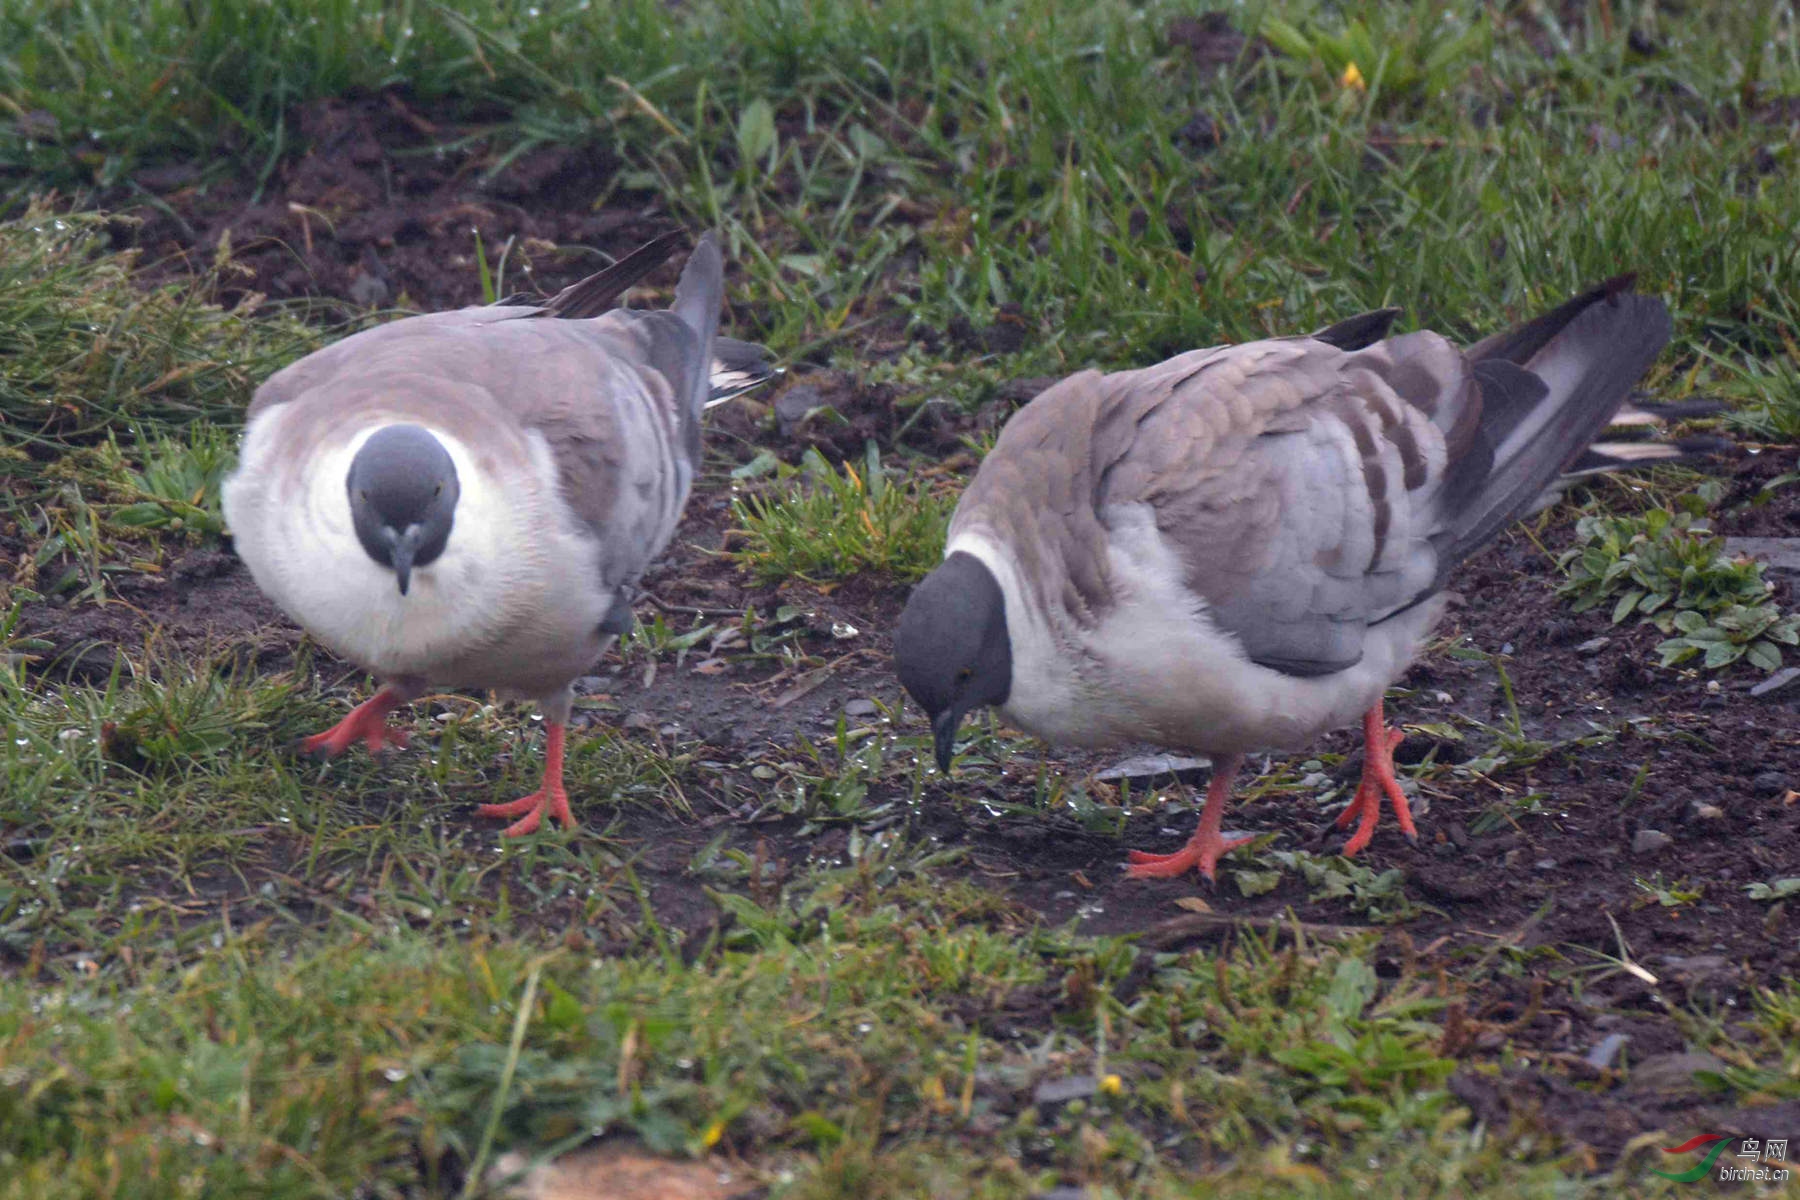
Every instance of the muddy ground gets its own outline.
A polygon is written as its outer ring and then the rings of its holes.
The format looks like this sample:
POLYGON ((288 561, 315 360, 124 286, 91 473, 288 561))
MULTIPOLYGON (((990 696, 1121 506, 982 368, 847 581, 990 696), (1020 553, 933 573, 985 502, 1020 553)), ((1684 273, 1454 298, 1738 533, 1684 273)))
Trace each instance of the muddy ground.
MULTIPOLYGON (((1321 934, 1378 921, 1388 968, 1458 973, 1505 964, 1497 980, 1456 997, 1443 1049, 1473 1061, 1513 1051, 1504 1081, 1466 1070, 1451 1085, 1483 1119, 1526 1122, 1595 1148, 1602 1166, 1637 1133, 1675 1123, 1743 1133, 1800 1126, 1800 1104, 1705 1113, 1692 1073, 1724 1064, 1689 1054, 1679 1015, 1691 1006, 1731 1021, 1760 988, 1800 972, 1800 938, 1788 907, 1750 900, 1743 886, 1800 872, 1800 683, 1753 697, 1754 669, 1712 677, 1655 668, 1653 629, 1611 626, 1603 610, 1575 616, 1552 594, 1557 575, 1543 552, 1516 530, 1456 574, 1461 597, 1441 632, 1506 658, 1525 736, 1554 744, 1535 764, 1416 788, 1421 845, 1411 848, 1386 824, 1359 863, 1404 874, 1399 900, 1318 899, 1294 870, 1264 895, 1245 896, 1233 879, 1127 882, 1117 870, 1129 848, 1174 849, 1196 819, 1184 786, 1205 780, 1205 768, 1140 780, 1121 836, 1071 812, 1024 812, 1042 773, 1067 776, 1103 805, 1118 794, 1091 775, 1131 755, 1015 758, 1006 775, 976 766, 949 783, 932 774, 922 804, 910 806, 903 778, 876 784, 864 808, 887 811, 871 824, 967 850, 953 867, 1011 896, 1021 921, 1078 922, 1093 933, 1133 933, 1158 951, 1214 944, 1292 915, 1321 934), (1624 1035, 1630 1078, 1590 1057, 1613 1034, 1624 1035), (1665 906, 1656 889, 1700 892, 1698 900, 1665 906), (1607 965, 1627 952, 1641 974, 1607 965), (1197 896, 1211 913, 1176 906, 1197 896), (1168 802, 1142 805, 1148 787, 1168 802)), ((616 190, 595 210, 618 165, 599 151, 535 150, 492 175, 481 140, 392 96, 320 103, 300 115, 311 150, 282 168, 260 198, 235 181, 199 188, 178 170, 138 179, 162 204, 116 232, 170 270, 209 253, 224 230, 250 272, 240 286, 276 297, 325 294, 359 308, 405 299, 427 309, 479 300, 468 226, 478 225, 491 252, 509 238, 531 261, 530 288, 549 292, 595 266, 574 244, 617 254, 674 225, 645 195, 616 190)), ((662 921, 702 936, 720 919, 688 864, 721 830, 783 871, 842 856, 850 827, 763 812, 755 764, 791 760, 794 735, 825 739, 839 724, 879 724, 866 701, 898 706, 887 638, 906 588, 862 579, 828 591, 800 583, 754 588, 717 551, 730 528, 729 481, 720 469, 703 481, 669 558, 649 577, 640 620, 662 611, 672 626, 792 605, 807 612, 792 642, 814 666, 804 671, 697 651, 654 675, 610 662, 583 685, 588 735, 657 738, 701 762, 689 818, 637 805, 619 810, 610 832, 633 851, 662 921)), ((25 629, 54 643, 52 674, 102 680, 117 648, 136 654, 151 633, 278 671, 292 666, 299 637, 227 550, 190 550, 161 575, 120 580, 121 605, 27 611, 25 629)), ((840 432, 784 429, 778 392, 724 413, 714 437, 722 468, 767 444, 791 457, 811 439, 850 452, 868 435, 887 443, 906 416, 892 390, 865 387, 854 376, 800 371, 783 388, 812 387, 852 419, 840 432)), ((1277 835, 1266 849, 1331 853, 1341 842, 1330 821, 1361 769, 1354 738, 1342 732, 1317 749, 1346 756, 1308 789, 1237 804, 1227 825, 1277 835)), ((1388 713, 1403 725, 1444 725, 1457 713, 1503 729, 1509 718, 1493 664, 1437 652, 1413 668, 1388 713)), ((1727 536, 1800 537, 1800 490, 1751 507, 1761 482, 1797 465, 1787 449, 1719 464, 1734 487, 1716 527, 1727 536)), ((1023 383, 987 413, 913 425, 907 447, 949 457, 955 434, 998 419, 1036 386, 1023 383)), ((1464 724, 1461 743, 1413 732, 1400 758, 1463 762, 1492 747, 1493 736, 1464 724)), ((1054 990, 1016 998, 1022 1024, 1066 1001, 1054 990)), ((218 886, 251 907, 260 877, 250 869, 218 886)), ((315 656, 314 669, 361 688, 354 672, 315 656)), ((1784 606, 1800 605, 1800 577, 1778 575, 1784 606)), ((470 811, 486 794, 445 818, 492 834, 470 811)), ((416 745, 385 768, 398 776, 430 748, 416 745)), ((1566 517, 1548 535, 1552 551, 1570 537, 1566 517)), ((922 734, 917 712, 905 713, 900 733, 922 734)), ((1271 767, 1254 761, 1239 792, 1271 767)))

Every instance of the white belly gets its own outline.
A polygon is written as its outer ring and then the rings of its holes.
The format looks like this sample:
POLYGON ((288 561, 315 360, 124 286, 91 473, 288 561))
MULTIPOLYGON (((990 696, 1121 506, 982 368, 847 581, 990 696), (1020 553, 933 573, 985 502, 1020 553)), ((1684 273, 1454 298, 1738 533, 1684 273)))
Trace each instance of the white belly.
POLYGON ((252 426, 243 446, 241 470, 225 484, 225 511, 239 551, 259 586, 312 636, 336 654, 386 678, 407 677, 447 686, 485 687, 526 698, 549 698, 590 667, 606 647, 598 626, 610 608, 613 594, 600 578, 595 539, 579 530, 561 502, 547 451, 534 454, 533 468, 502 491, 479 467, 467 448, 436 430, 454 462, 462 489, 447 547, 435 561, 412 572, 408 595, 400 595, 393 572, 370 559, 355 535, 344 481, 351 459, 375 426, 317 452, 291 476, 287 494, 279 497, 271 450, 279 432, 279 408, 252 426))
POLYGON ((1438 597, 1370 630, 1357 666, 1331 675, 1305 679, 1251 663, 1234 637, 1218 629, 1183 582, 1180 565, 1149 524, 1135 530, 1114 522, 1110 562, 1117 603, 1096 628, 1082 629, 1069 620, 1056 629, 1023 602, 1024 592, 1010 558, 980 535, 960 534, 950 549, 971 552, 993 571, 1003 590, 1013 653, 1013 686, 1001 713, 1011 722, 1051 743, 1097 748, 1140 742, 1211 754, 1300 749, 1328 730, 1352 725, 1406 668, 1443 611, 1438 597))

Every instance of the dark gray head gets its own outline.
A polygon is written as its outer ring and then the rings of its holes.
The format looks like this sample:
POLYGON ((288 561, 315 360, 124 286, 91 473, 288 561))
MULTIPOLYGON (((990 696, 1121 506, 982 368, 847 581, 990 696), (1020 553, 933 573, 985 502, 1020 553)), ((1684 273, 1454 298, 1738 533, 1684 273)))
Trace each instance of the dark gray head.
POLYGON ((948 774, 957 731, 964 714, 980 705, 1002 705, 1011 693, 1012 658, 1002 590, 991 572, 976 557, 961 551, 952 554, 913 591, 895 633, 895 667, 902 684, 932 720, 937 765, 948 774))
POLYGON ((383 427, 367 439, 354 458, 346 478, 355 531, 364 549, 377 564, 394 570, 401 595, 407 594, 412 568, 430 564, 442 553, 451 530, 460 488, 454 463, 442 444, 427 430, 416 425, 402 424, 383 427))

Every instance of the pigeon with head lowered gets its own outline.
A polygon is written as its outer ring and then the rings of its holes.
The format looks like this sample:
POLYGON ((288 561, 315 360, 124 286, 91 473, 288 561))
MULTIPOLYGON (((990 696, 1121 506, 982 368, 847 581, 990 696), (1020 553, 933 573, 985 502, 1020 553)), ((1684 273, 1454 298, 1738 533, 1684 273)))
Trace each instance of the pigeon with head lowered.
POLYGON ((1367 746, 1361 786, 1337 824, 1360 823, 1343 851, 1353 855, 1371 841, 1384 795, 1409 840, 1417 834, 1392 762, 1401 734, 1384 725, 1383 692, 1408 667, 1443 612, 1448 574, 1526 510, 1565 468, 1610 465, 1591 445, 1666 344, 1671 324, 1661 301, 1632 293, 1630 275, 1603 283, 1528 323, 1462 350, 1429 330, 1387 337, 1396 309, 1361 315, 1312 335, 1192 351, 1140 371, 1076 374, 1045 391, 1011 418, 958 504, 942 564, 915 589, 895 631, 896 673, 931 719, 939 767, 948 771, 959 722, 974 707, 995 706, 1012 723, 1051 742, 1092 748, 1141 741, 1209 754, 1214 768, 1198 832, 1174 855, 1132 854, 1133 876, 1173 876, 1195 866, 1211 878, 1220 855, 1239 843, 1220 834, 1230 784, 1247 751, 1297 749, 1327 731, 1361 721, 1367 746))
POLYGON ((730 393, 771 374, 754 348, 715 336, 723 294, 723 262, 710 233, 693 250, 668 311, 612 309, 625 290, 665 260, 675 236, 659 239, 538 306, 509 302, 402 319, 346 338, 283 369, 261 385, 250 407, 238 468, 224 486, 224 512, 238 551, 260 587, 321 644, 382 678, 384 686, 331 729, 305 740, 306 750, 335 756, 360 739, 371 751, 406 742, 386 716, 431 685, 481 687, 538 702, 548 722, 547 764, 541 789, 515 802, 482 806, 481 815, 518 819, 504 831, 515 836, 537 829, 545 813, 573 827, 562 775, 565 729, 572 707, 571 685, 630 627, 635 585, 676 529, 701 457, 701 416, 717 375, 730 393))

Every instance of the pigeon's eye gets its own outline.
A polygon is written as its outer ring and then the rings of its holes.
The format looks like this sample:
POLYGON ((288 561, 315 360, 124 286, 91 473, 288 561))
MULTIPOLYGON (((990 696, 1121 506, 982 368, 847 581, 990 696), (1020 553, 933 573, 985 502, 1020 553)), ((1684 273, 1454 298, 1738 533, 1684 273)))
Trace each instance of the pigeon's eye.
POLYGON ((973 671, 971 667, 964 667, 958 672, 957 679, 959 683, 967 682, 972 677, 973 671))
POLYGON ((440 496, 443 490, 441 482, 436 485, 435 484, 433 494, 434 498, 440 496))
POLYGON ((361 501, 366 503, 370 499, 366 490, 359 490, 358 496, 361 501))

